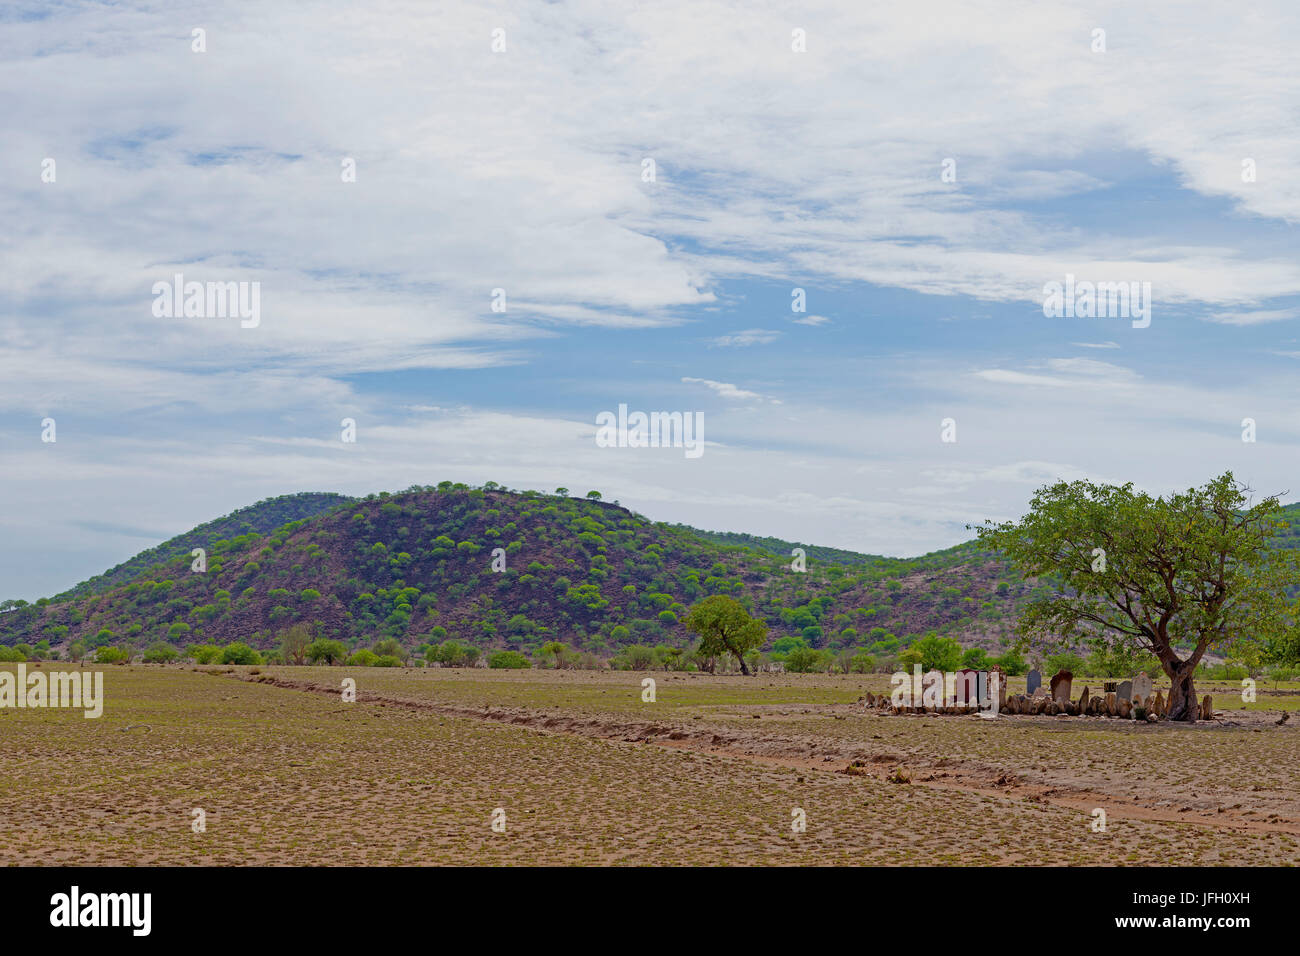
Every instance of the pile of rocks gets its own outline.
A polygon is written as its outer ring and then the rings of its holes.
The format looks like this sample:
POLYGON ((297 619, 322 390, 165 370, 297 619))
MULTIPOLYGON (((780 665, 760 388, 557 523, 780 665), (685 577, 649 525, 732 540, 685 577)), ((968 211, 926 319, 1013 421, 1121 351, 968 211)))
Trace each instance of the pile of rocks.
MULTIPOLYGON (((1086 685, 1076 701, 1071 696, 1073 674, 1068 671, 1060 671, 1051 678, 1050 694, 1042 688, 1041 674, 1034 670, 1027 677, 1027 694, 1006 695, 1004 684, 999 695, 998 713, 1011 715, 1078 716, 1108 717, 1152 722, 1167 718, 1169 704, 1162 692, 1153 691, 1151 679, 1144 671, 1131 680, 1114 685, 1115 689, 1094 696, 1086 685)), ((970 714, 989 709, 964 700, 950 700, 941 705, 896 706, 890 696, 868 693, 865 698, 866 708, 891 713, 970 714)), ((1206 694, 1198 708, 1198 720, 1210 720, 1214 717, 1212 696, 1206 694)))
POLYGON ((975 714, 986 708, 982 708, 973 703, 954 703, 939 705, 894 706, 890 696, 885 694, 878 695, 868 692, 863 700, 867 709, 880 711, 888 714, 921 713, 951 715, 975 714))
MULTIPOLYGON (((1090 694, 1089 688, 1085 687, 1078 700, 1060 700, 1048 696, 1029 697, 1025 695, 1010 695, 1004 713, 1009 714, 1043 715, 1095 716, 1152 721, 1166 718, 1168 710, 1168 702, 1159 690, 1150 696, 1134 695, 1130 698, 1111 691, 1103 696, 1090 694)), ((1205 695, 1198 709, 1198 719, 1209 720, 1213 718, 1213 703, 1211 695, 1205 695)))

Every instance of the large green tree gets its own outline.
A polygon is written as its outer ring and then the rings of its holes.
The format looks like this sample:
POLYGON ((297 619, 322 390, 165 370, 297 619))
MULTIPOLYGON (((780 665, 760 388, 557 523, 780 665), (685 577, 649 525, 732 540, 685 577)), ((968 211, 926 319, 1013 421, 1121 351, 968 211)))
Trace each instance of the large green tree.
POLYGON ((766 641, 768 630, 764 621, 751 617, 739 602, 727 595, 713 595, 702 600, 690 609, 685 622, 687 630, 700 636, 700 656, 713 657, 729 654, 736 656, 743 674, 750 674, 743 655, 760 647, 766 641))
POLYGON ((988 523, 976 529, 982 541, 1011 560, 1021 572, 1058 585, 1051 593, 1029 602, 1017 625, 1023 635, 1067 646, 1082 638, 1103 639, 1118 647, 1146 649, 1155 655, 1172 684, 1168 714, 1171 720, 1195 722, 1197 714, 1193 672, 1207 650, 1224 653, 1239 639, 1263 643, 1288 630, 1287 583, 1295 580, 1295 554, 1270 547, 1270 539, 1285 525, 1275 496, 1251 505, 1248 490, 1228 472, 1201 487, 1159 498, 1135 491, 1131 483, 1119 486, 1082 481, 1058 483, 1035 492, 1029 513, 1020 522, 988 523))

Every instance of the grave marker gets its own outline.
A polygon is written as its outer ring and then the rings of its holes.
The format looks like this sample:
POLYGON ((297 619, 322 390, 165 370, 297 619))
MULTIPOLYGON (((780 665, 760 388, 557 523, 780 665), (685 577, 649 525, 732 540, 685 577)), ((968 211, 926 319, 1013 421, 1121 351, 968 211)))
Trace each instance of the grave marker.
POLYGON ((1132 685, 1132 692, 1135 696, 1139 696, 1145 701, 1151 697, 1153 688, 1151 679, 1144 670, 1138 674, 1133 680, 1132 685))
POLYGON ((1062 670, 1051 678, 1051 697, 1059 704, 1063 706, 1070 702, 1070 695, 1072 683, 1072 671, 1062 670))

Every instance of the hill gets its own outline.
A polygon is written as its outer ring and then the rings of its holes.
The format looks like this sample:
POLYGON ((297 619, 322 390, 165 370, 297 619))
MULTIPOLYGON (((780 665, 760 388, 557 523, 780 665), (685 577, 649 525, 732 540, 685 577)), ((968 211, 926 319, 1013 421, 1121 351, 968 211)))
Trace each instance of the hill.
POLYGON ((599 654, 633 643, 689 646, 693 641, 681 622, 688 606, 710 593, 732 594, 769 622, 772 641, 796 635, 818 648, 866 647, 875 653, 891 653, 911 636, 935 629, 994 651, 1010 634, 1016 606, 1032 589, 972 542, 914 559, 888 558, 808 546, 806 572, 792 570, 789 541, 709 532, 651 521, 611 503, 487 487, 444 484, 356 500, 337 495, 294 495, 270 500, 196 528, 58 596, 0 613, 0 643, 127 643, 139 649, 159 639, 178 644, 242 641, 266 648, 294 621, 312 622, 319 634, 359 647, 390 636, 411 647, 455 636, 479 645, 531 651, 550 638, 599 654), (207 548, 207 573, 190 571, 192 547, 207 548))
POLYGON ((300 493, 266 499, 204 524, 143 552, 97 576, 84 581, 55 597, 55 601, 102 593, 118 585, 126 583, 179 556, 189 556, 195 548, 213 549, 218 541, 233 539, 246 534, 266 534, 292 521, 313 517, 354 499, 334 493, 300 493))

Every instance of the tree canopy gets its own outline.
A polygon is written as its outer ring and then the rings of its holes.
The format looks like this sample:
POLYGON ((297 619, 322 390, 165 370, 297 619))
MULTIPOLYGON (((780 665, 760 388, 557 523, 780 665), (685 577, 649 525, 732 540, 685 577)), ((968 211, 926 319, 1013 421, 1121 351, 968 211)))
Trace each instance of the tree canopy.
POLYGON ((1134 490, 1132 483, 1120 486, 1082 481, 1060 482, 1035 492, 1029 512, 1020 522, 988 523, 975 529, 981 540, 1011 560, 1023 574, 1056 580, 1058 587, 1036 597, 1024 609, 1017 628, 1022 635, 1069 645, 1083 637, 1152 652, 1171 681, 1170 719, 1189 721, 1197 719, 1193 672, 1207 650, 1224 652, 1238 642, 1265 643, 1276 640, 1291 628, 1286 589, 1295 576, 1295 553, 1268 547, 1284 525, 1276 496, 1250 505, 1249 490, 1228 472, 1200 487, 1158 498, 1134 490))
POLYGON ((750 674, 744 658, 749 651, 760 648, 767 639, 768 627, 762 620, 752 618, 739 602, 727 595, 711 595, 690 608, 685 624, 688 630, 700 636, 699 652, 707 658, 731 653, 738 660, 743 674, 750 674))

